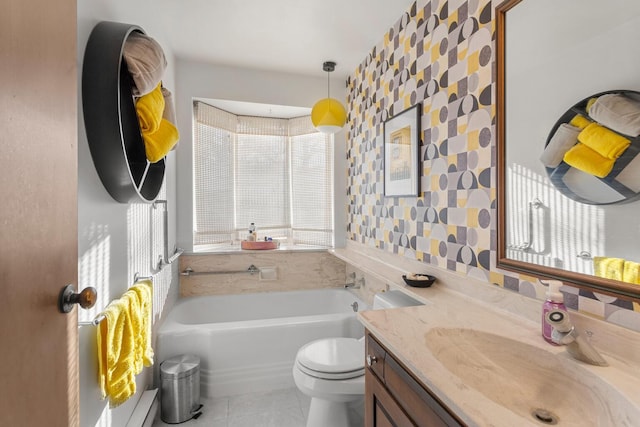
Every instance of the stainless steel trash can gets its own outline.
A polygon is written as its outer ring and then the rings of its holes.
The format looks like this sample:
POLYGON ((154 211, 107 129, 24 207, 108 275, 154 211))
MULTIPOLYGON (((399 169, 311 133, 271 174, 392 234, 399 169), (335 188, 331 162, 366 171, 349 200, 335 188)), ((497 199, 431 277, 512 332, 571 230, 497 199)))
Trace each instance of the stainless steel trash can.
POLYGON ((197 356, 191 355, 182 355, 163 361, 160 366, 161 392, 161 417, 162 421, 173 424, 187 421, 199 414, 200 404, 200 360, 197 356))

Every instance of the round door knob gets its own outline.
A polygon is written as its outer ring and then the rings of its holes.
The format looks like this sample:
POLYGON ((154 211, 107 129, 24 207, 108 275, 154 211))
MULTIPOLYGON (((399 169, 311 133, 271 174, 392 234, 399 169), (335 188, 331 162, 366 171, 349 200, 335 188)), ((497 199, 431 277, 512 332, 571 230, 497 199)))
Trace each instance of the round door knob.
POLYGON ((97 292, 95 288, 91 287, 84 288, 79 294, 75 292, 73 285, 66 285, 59 294, 58 307, 60 312, 65 313, 69 313, 73 308, 73 304, 79 304, 81 308, 87 309, 93 307, 97 300, 97 292))
POLYGON ((372 366, 374 364, 378 361, 376 356, 371 355, 367 355, 366 358, 367 364, 368 366, 372 366))
POLYGON ((92 287, 85 287, 78 295, 78 299, 77 303, 83 308, 86 309, 90 308, 94 306, 97 300, 97 290, 92 287))

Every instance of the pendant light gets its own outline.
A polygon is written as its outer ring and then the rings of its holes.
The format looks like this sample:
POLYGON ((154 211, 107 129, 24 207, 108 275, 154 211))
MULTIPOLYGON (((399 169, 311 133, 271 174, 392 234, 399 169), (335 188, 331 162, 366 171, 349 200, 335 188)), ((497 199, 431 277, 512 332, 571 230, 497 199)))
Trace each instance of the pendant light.
POLYGON ((346 111, 342 104, 337 100, 330 97, 330 82, 329 73, 334 71, 336 63, 331 61, 323 62, 323 70, 327 72, 328 86, 328 93, 327 98, 319 100, 312 108, 311 119, 314 127, 322 133, 333 134, 341 130, 346 121, 346 111))

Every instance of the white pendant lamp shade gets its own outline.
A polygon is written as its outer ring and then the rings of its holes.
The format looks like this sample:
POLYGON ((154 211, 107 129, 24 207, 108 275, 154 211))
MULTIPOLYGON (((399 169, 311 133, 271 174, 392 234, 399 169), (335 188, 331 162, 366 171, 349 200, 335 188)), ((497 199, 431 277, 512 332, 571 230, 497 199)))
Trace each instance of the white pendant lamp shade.
MULTIPOLYGON (((315 103, 312 109, 311 116, 312 123, 315 128, 322 133, 333 134, 341 130, 346 122, 346 111, 342 104, 337 100, 330 97, 330 91, 329 74, 327 74, 328 78, 328 94, 327 98, 322 99, 315 103)), ((329 73, 335 70, 335 62, 326 61, 323 65, 323 70, 329 73)))

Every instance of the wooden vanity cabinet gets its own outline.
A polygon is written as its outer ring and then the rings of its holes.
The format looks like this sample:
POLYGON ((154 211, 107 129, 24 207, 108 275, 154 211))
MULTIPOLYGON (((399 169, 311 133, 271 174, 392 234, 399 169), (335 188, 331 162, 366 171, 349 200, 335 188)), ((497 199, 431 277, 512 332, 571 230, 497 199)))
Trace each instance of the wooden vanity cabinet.
POLYGON ((417 380, 367 331, 366 338, 365 402, 365 427, 403 427, 407 426, 430 427, 465 426, 429 392, 427 388, 417 380))

